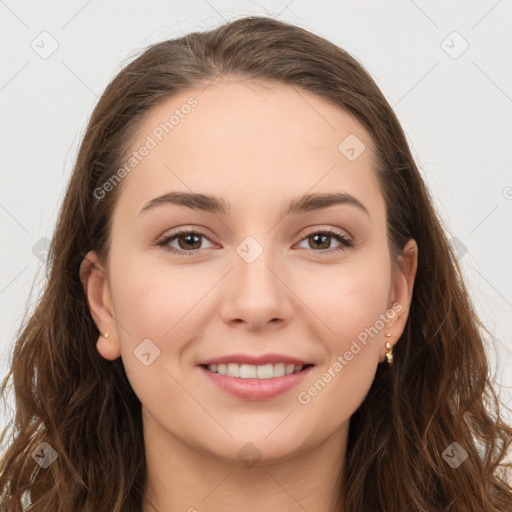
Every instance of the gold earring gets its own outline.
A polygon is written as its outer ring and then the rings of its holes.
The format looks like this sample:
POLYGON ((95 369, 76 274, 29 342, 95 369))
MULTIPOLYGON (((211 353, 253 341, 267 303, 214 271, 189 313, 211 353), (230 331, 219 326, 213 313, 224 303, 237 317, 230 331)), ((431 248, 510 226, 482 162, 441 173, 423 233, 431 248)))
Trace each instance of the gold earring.
MULTIPOLYGON (((385 354, 388 364, 391 365, 393 361, 393 346, 388 342, 387 341, 385 345, 387 349, 387 351, 385 354)), ((386 336, 388 336, 387 333, 386 336)))
POLYGON ((108 338, 109 334, 110 333, 106 333, 102 334, 103 337, 108 338))

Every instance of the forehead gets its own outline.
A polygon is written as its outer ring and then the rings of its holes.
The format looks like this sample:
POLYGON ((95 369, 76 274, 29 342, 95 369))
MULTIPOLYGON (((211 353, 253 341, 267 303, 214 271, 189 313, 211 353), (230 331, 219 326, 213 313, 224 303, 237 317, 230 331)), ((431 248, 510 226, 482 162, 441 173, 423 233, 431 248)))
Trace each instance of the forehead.
POLYGON ((141 202, 173 190, 204 193, 226 197, 230 204, 239 200, 247 207, 260 208, 275 205, 277 209, 287 200, 303 194, 339 191, 358 196, 375 196, 370 200, 378 204, 380 195, 374 168, 374 151, 370 136, 353 115, 314 94, 296 87, 280 83, 223 78, 201 88, 188 89, 164 100, 150 111, 136 134, 126 159, 144 147, 150 148, 136 161, 124 182, 120 202, 142 206, 141 202))

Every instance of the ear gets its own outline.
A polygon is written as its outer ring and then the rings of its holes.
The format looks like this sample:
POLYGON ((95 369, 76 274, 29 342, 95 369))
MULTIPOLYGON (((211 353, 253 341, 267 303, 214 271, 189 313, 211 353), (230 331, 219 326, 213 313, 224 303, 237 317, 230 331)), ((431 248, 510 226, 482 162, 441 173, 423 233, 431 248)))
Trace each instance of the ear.
MULTIPOLYGON (((412 299, 414 283, 416 275, 418 260, 418 248, 415 239, 410 239, 404 247, 402 253, 397 259, 398 268, 393 270, 393 275, 392 288, 390 292, 390 297, 389 310, 396 313, 394 317, 388 322, 385 328, 385 333, 391 336, 384 338, 384 342, 388 341, 393 345, 397 342, 404 330, 410 309, 412 299)), ((383 342, 383 350, 380 360, 383 361, 387 350, 383 342)))
POLYGON ((121 353, 116 323, 107 275, 100 263, 98 256, 94 251, 90 251, 84 258, 80 267, 80 277, 88 303, 89 308, 92 317, 100 333, 97 344, 97 348, 100 354, 105 358, 109 360, 113 360, 119 357, 121 353), (103 336, 108 333, 108 337, 103 336))

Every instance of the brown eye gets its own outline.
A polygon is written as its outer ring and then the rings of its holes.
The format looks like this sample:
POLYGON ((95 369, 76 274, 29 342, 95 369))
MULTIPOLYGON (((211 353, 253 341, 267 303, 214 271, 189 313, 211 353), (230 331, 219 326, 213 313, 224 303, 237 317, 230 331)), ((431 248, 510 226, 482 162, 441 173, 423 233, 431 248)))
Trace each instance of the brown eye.
POLYGON ((320 254, 325 253, 331 253, 353 247, 354 245, 353 241, 341 232, 330 230, 323 230, 311 233, 304 238, 301 243, 306 242, 308 246, 307 249, 312 249, 320 254), (337 246, 331 247, 333 241, 337 242, 337 246))
POLYGON ((174 253, 191 255, 203 248, 201 246, 204 240, 209 240, 204 234, 193 231, 181 231, 165 238, 165 239, 158 243, 158 245, 169 251, 174 253))
POLYGON ((190 249, 195 250, 200 248, 201 244, 201 235, 194 233, 188 234, 181 234, 175 237, 178 242, 179 248, 185 250, 190 249))
POLYGON ((330 235, 324 234, 318 233, 320 234, 315 234, 308 236, 309 243, 312 248, 321 249, 329 249, 332 237, 330 235))

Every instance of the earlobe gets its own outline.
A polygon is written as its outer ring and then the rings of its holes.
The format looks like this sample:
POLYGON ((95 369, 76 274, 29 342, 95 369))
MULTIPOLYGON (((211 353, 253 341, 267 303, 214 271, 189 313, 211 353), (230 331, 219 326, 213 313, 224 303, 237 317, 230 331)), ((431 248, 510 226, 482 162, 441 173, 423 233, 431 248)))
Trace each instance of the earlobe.
POLYGON ((112 360, 119 358, 121 354, 120 347, 117 337, 117 335, 115 339, 110 337, 110 333, 105 333, 109 335, 105 337, 105 334, 100 334, 96 345, 98 351, 105 359, 112 360))
POLYGON ((101 355, 106 359, 113 360, 117 358, 121 355, 119 342, 117 334, 114 312, 107 275, 100 263, 98 256, 94 251, 90 251, 84 258, 80 267, 80 278, 92 317, 100 333, 97 344, 97 348, 101 355), (108 336, 103 335, 108 332, 108 336))

